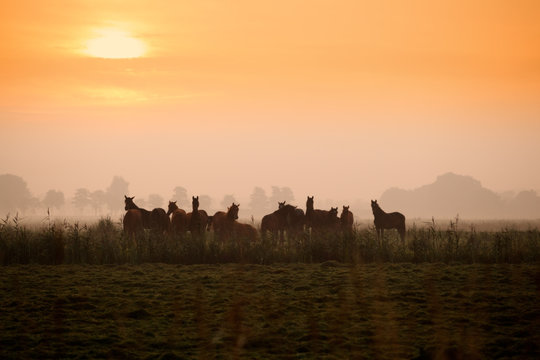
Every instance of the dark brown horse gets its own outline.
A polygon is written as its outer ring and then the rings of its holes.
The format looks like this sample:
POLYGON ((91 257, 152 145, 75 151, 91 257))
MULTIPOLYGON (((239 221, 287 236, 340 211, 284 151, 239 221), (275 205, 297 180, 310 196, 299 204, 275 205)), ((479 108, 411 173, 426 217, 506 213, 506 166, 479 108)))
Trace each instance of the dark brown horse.
POLYGON ((340 216, 340 223, 343 234, 347 235, 351 235, 353 232, 354 217, 352 212, 349 210, 350 206, 343 206, 342 212, 340 216))
POLYGON ((138 207, 133 201, 134 197, 127 197, 125 194, 125 210, 137 210, 140 212, 142 221, 142 227, 145 229, 149 229, 161 232, 169 232, 170 223, 169 218, 165 210, 160 208, 156 208, 151 211, 138 207))
POLYGON ((281 210, 285 205, 285 202, 278 202, 278 209, 272 213, 264 216, 261 221, 261 236, 264 238, 268 232, 270 233, 272 240, 274 240, 279 237, 280 242, 284 242, 284 234, 286 223, 286 219, 281 210))
POLYGON ((233 227, 235 222, 238 218, 239 206, 241 204, 234 204, 234 201, 231 206, 227 208, 227 212, 219 211, 217 212, 211 217, 212 221, 208 225, 207 229, 213 228, 216 238, 223 242, 228 241, 233 233, 233 227))
POLYGON ((194 237, 198 237, 202 235, 206 232, 208 221, 208 216, 205 210, 199 210, 199 197, 192 196, 192 212, 188 213, 187 216, 189 230, 194 237))
POLYGON ((140 211, 136 209, 129 209, 124 216, 123 221, 123 230, 126 235, 132 240, 135 236, 143 231, 143 225, 142 216, 140 211))
POLYGON ((279 209, 275 212, 278 216, 283 224, 284 224, 284 228, 287 233, 287 237, 289 241, 289 245, 292 239, 296 239, 303 231, 305 220, 305 216, 303 210, 299 209, 295 206, 289 204, 281 203, 279 209))
POLYGON ((280 231, 283 229, 280 225, 280 220, 276 214, 272 213, 264 216, 261 220, 261 237, 265 238, 268 232, 270 233, 271 239, 274 240, 280 236, 280 231))
POLYGON ((173 202, 169 201, 167 216, 172 214, 171 221, 171 229, 174 235, 184 235, 188 229, 187 215, 185 211, 177 206, 176 201, 173 202))
POLYGON ((257 232, 256 228, 249 224, 241 223, 235 221, 233 224, 233 232, 234 238, 238 241, 247 241, 250 243, 255 242, 257 239, 257 232))
POLYGON ((402 213, 396 212, 388 213, 384 212, 378 204, 376 199, 375 201, 371 200, 371 205, 374 216, 374 223, 377 233, 377 237, 379 242, 383 239, 383 235, 384 229, 397 229, 401 239, 403 245, 405 241, 406 230, 405 223, 405 217, 402 213))
POLYGON ((312 233, 317 232, 325 232, 334 231, 339 228, 339 220, 337 216, 337 208, 333 208, 329 211, 325 210, 314 209, 314 196, 308 197, 306 204, 306 223, 308 227, 311 227, 312 233))

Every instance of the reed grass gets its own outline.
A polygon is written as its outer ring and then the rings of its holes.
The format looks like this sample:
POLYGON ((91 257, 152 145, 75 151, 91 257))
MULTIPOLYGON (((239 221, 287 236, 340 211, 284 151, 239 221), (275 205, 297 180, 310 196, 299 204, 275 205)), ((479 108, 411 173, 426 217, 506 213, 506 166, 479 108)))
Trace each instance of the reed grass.
POLYGON ((192 237, 189 233, 179 236, 146 231, 131 240, 123 233, 120 222, 107 217, 91 225, 81 224, 77 222, 53 222, 47 217, 40 226, 29 227, 22 224, 20 217, 7 217, 0 221, 0 264, 114 264, 155 262, 177 264, 247 263, 258 264, 287 263, 319 263, 331 260, 346 263, 404 262, 419 263, 461 263, 465 264, 482 263, 536 263, 540 261, 540 231, 535 228, 524 230, 505 228, 498 231, 478 231, 472 226, 466 229, 459 228, 457 218, 444 228, 439 226, 433 221, 428 227, 418 227, 414 225, 408 229, 405 243, 401 243, 397 234, 386 230, 384 239, 378 240, 373 227, 357 228, 352 235, 343 235, 337 231, 313 235, 306 232, 295 238, 285 238, 284 243, 265 237, 253 243, 247 243, 241 240, 222 243, 209 231, 201 237, 192 237))

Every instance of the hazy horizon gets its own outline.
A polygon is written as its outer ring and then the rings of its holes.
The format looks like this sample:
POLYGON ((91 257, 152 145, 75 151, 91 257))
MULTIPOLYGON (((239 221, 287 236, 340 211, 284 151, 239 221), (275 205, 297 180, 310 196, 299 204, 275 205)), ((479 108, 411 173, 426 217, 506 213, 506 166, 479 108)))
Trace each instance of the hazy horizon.
POLYGON ((230 193, 245 203, 256 185, 265 189, 268 195, 272 186, 291 187, 299 205, 304 205, 307 194, 322 199, 350 200, 379 198, 388 188, 416 189, 449 172, 471 176, 495 192, 534 190, 540 193, 540 170, 534 161, 540 152, 540 70, 540 22, 536 21, 540 3, 525 1, 512 2, 458 1, 446 4, 417 1, 406 3, 390 0, 372 3, 344 0, 334 2, 278 1, 269 5, 246 1, 227 3, 204 1, 193 3, 97 1, 21 1, 5 5, 0 20, 3 40, 0 44, 0 173, 21 176, 35 196, 41 197, 50 189, 62 190, 68 198, 77 188, 106 189, 114 175, 129 181, 131 195, 145 197, 155 192, 167 199, 175 186, 184 186, 193 196, 206 194, 217 200, 230 193), (90 41, 103 36, 115 44, 102 52, 90 48, 90 41), (130 53, 128 39, 142 44, 140 53, 130 53))

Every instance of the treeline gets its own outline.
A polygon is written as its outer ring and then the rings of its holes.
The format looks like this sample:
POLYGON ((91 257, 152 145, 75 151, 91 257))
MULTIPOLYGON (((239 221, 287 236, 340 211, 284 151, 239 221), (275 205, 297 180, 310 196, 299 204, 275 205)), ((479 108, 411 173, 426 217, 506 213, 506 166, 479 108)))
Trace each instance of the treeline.
POLYGON ((402 244, 395 233, 388 232, 380 243, 373 228, 357 229, 351 234, 332 233, 315 235, 305 232, 294 240, 287 238, 282 242, 265 237, 249 243, 232 239, 226 243, 219 242, 211 231, 196 240, 189 235, 179 237, 148 231, 142 233, 134 239, 130 239, 123 233, 120 223, 115 223, 109 218, 104 218, 92 225, 81 225, 77 223, 49 223, 37 228, 24 227, 16 218, 4 218, 0 225, 0 265, 23 264, 117 264, 154 262, 180 264, 250 263, 261 264, 300 262, 319 262, 334 261, 351 263, 394 262, 495 263, 538 263, 540 259, 540 231, 533 229, 525 231, 506 229, 496 232, 480 232, 473 229, 461 230, 452 225, 444 230, 435 226, 420 228, 413 227, 407 230, 406 244, 402 244))
MULTIPOLYGON (((49 189, 42 198, 35 197, 28 187, 26 182, 22 177, 10 174, 2 174, 0 178, 0 214, 46 214, 47 209, 54 213, 63 212, 74 216, 87 214, 92 215, 118 214, 124 211, 122 200, 125 195, 131 194, 128 181, 119 176, 113 177, 110 185, 104 189, 90 189, 83 187, 76 189, 73 194, 67 194, 57 189, 49 189)), ((250 215, 260 216, 274 210, 277 205, 278 201, 294 202, 295 198, 292 190, 288 187, 272 186, 269 194, 261 187, 255 186, 249 197, 249 201, 242 208, 250 210, 250 215)), ((186 188, 182 186, 175 186, 167 198, 157 193, 152 193, 145 197, 135 194, 138 206, 145 208, 164 208, 168 201, 177 201, 180 207, 191 207, 191 199, 186 188)), ((226 194, 218 201, 207 194, 197 194, 199 198, 201 209, 222 209, 239 200, 232 194, 226 194)))

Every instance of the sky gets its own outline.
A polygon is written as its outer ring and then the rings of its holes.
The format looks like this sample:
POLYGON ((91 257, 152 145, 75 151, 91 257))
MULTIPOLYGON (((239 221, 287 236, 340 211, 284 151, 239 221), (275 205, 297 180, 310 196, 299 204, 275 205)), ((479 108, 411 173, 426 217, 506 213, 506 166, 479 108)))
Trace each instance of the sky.
POLYGON ((154 192, 168 198, 175 186, 184 186, 190 194, 205 194, 218 198, 228 193, 246 199, 255 187, 289 186, 300 203, 307 195, 338 199, 376 199, 389 187, 412 189, 434 181, 438 175, 449 172, 475 177, 486 187, 496 191, 540 190, 540 140, 540 2, 534 0, 492 1, 469 0, 445 1, 278 0, 267 2, 240 0, 209 1, 22 0, 2 3, 0 25, 0 172, 22 176, 33 194, 40 197, 50 189, 63 190, 68 197, 78 188, 105 189, 116 175, 129 181, 131 195, 142 197, 154 192), (92 41, 104 38, 113 44, 100 52, 91 47, 92 41))

